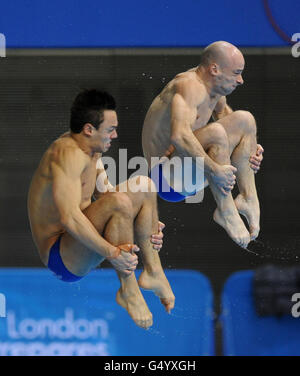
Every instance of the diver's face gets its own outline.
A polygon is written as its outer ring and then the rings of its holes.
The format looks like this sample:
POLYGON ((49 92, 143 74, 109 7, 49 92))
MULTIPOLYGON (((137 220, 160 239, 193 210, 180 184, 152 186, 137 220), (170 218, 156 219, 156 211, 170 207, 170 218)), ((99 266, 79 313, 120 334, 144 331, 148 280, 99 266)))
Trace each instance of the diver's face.
POLYGON ((111 145, 112 140, 118 137, 117 133, 118 121, 116 112, 112 110, 105 110, 103 114, 104 116, 104 120, 100 125, 98 130, 95 129, 93 136, 93 145, 95 149, 99 152, 103 153, 108 151, 111 145))
POLYGON ((219 66, 219 73, 215 76, 216 80, 215 79, 216 84, 219 94, 226 96, 232 93, 236 88, 244 83, 242 76, 242 71, 243 73, 245 63, 242 55, 233 57, 229 63, 219 66))

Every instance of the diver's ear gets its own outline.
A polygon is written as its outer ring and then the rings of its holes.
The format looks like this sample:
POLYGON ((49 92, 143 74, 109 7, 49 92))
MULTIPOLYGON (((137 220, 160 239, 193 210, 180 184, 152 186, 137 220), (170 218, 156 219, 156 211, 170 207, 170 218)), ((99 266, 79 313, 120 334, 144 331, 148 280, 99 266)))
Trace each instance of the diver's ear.
POLYGON ((214 76, 217 76, 215 75, 219 74, 219 67, 216 63, 212 63, 211 65, 210 63, 209 70, 210 74, 214 76))
POLYGON ((85 135, 90 137, 90 135, 91 137, 94 131, 94 128, 92 124, 88 123, 84 124, 82 131, 85 135))

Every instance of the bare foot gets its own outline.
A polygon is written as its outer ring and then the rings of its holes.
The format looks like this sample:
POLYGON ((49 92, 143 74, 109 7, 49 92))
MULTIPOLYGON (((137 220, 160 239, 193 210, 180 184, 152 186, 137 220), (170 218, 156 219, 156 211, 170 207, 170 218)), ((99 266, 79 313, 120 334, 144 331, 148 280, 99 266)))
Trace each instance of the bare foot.
POLYGON ((250 236, 242 220, 237 212, 230 213, 226 213, 226 214, 222 212, 217 208, 214 213, 213 217, 214 221, 224 228, 233 241, 243 248, 247 248, 250 241, 250 236))
POLYGON ((129 294, 126 293, 120 288, 117 293, 116 298, 117 303, 125 309, 126 309, 128 313, 131 317, 135 323, 137 325, 142 328, 147 329, 152 326, 153 322, 152 315, 148 308, 146 303, 140 291, 136 294, 129 293, 129 294))
POLYGON ((175 297, 173 293, 169 283, 163 271, 163 270, 155 273, 151 273, 145 270, 144 269, 139 278, 138 283, 140 287, 146 290, 151 290, 159 297, 167 312, 170 313, 174 307, 175 301, 175 297))
POLYGON ((259 203, 257 197, 256 197, 252 199, 246 198, 240 194, 236 197, 235 202, 235 204, 240 214, 242 214, 246 218, 249 225, 250 234, 251 240, 255 240, 259 234, 260 228, 259 222, 260 218, 260 212, 259 203))

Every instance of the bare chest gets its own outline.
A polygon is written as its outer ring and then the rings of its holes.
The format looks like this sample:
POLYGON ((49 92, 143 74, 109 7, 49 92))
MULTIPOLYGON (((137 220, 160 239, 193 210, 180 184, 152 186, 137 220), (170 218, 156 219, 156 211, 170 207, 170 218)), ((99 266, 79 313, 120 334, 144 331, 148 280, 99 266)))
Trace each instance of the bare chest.
POLYGON ((198 105, 197 112, 197 118, 192 128, 193 131, 197 129, 201 128, 208 124, 209 121, 215 108, 217 101, 218 100, 207 100, 199 106, 198 105))
POLYGON ((95 189, 97 171, 96 170, 96 162, 92 161, 89 166, 85 169, 81 175, 81 183, 82 195, 81 203, 83 203, 87 201, 90 201, 95 189))

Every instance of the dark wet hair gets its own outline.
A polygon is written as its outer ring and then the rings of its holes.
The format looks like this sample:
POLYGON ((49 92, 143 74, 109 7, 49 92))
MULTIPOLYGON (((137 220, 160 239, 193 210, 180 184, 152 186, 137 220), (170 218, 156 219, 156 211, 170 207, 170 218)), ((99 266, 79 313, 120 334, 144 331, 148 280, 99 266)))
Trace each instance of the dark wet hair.
POLYGON ((83 91, 78 94, 73 103, 71 109, 70 129, 74 133, 80 133, 86 123, 90 123, 97 129, 99 129, 100 124, 104 121, 104 110, 116 110, 116 103, 114 98, 107 92, 94 89, 89 89, 83 91))

